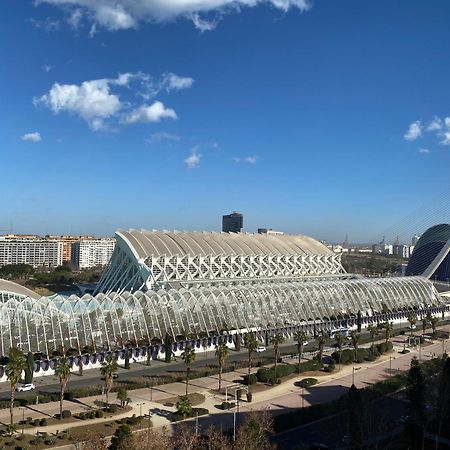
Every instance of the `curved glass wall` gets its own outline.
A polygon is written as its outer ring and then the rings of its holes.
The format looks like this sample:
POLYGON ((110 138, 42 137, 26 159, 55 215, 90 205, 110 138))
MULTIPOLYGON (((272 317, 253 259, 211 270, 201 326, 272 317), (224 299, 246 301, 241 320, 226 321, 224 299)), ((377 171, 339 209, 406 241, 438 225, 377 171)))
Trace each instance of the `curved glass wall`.
POLYGON ((382 313, 444 305, 432 284, 422 277, 400 278, 360 279, 280 282, 260 281, 249 284, 207 286, 153 291, 141 291, 92 295, 37 299, 13 296, 0 302, 0 351, 4 355, 11 346, 17 346, 26 351, 50 353, 56 350, 79 349, 87 345, 106 350, 120 348, 129 343, 133 345, 148 344, 154 338, 163 338, 167 333, 173 336, 185 336, 202 332, 206 335, 229 329, 245 330, 281 328, 299 325, 314 321, 321 322, 354 317, 360 310, 364 318, 382 313))

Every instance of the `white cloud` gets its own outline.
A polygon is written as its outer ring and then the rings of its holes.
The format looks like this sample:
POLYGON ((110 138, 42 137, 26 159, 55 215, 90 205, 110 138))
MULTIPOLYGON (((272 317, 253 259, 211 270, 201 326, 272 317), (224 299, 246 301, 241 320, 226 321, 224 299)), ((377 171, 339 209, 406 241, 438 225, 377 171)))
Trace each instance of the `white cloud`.
POLYGON ((67 19, 67 21, 71 27, 75 29, 76 30, 79 28, 81 20, 82 20, 83 14, 82 10, 79 8, 77 8, 72 11, 71 11, 70 15, 67 19))
POLYGON ((49 72, 54 68, 54 66, 48 65, 44 65, 42 66, 42 70, 43 70, 48 73, 49 72))
POLYGON ((185 159, 184 158, 184 162, 187 168, 190 169, 198 168, 199 167, 202 156, 198 151, 198 146, 195 146, 192 150, 190 155, 185 159))
POLYGON ((404 136, 405 140, 411 141, 415 140, 422 135, 422 126, 420 121, 415 121, 409 125, 408 131, 406 132, 404 136))
POLYGON ((61 7, 65 10, 69 10, 69 14, 73 14, 73 10, 81 10, 88 20, 94 24, 111 31, 137 27, 139 22, 159 23, 174 20, 179 17, 190 19, 199 30, 206 31, 214 29, 221 15, 233 12, 238 12, 245 7, 249 8, 264 4, 269 5, 284 12, 292 8, 302 12, 311 9, 312 0, 117 0, 113 1, 109 0, 36 0, 36 4, 45 3, 51 4, 61 7), (204 17, 205 14, 213 14, 217 17, 212 21, 204 17))
POLYGON ((430 152, 432 151, 427 148, 420 148, 419 151, 419 153, 426 154, 432 153, 430 152))
POLYGON ((442 140, 439 142, 443 145, 450 145, 450 131, 447 131, 441 134, 441 136, 442 140))
POLYGON ((179 90, 191 88, 194 82, 194 79, 189 77, 181 77, 173 73, 169 73, 164 75, 162 80, 161 87, 165 88, 169 92, 173 90, 179 90))
POLYGON ((254 164, 258 161, 259 157, 257 156, 247 156, 247 157, 240 158, 242 157, 232 157, 231 159, 235 162, 237 163, 244 162, 251 164, 254 164))
POLYGON ((164 88, 167 92, 190 88, 195 80, 188 77, 181 77, 172 73, 165 74, 158 80, 145 73, 138 72, 136 73, 123 73, 114 78, 107 78, 85 81, 80 84, 65 84, 55 83, 47 93, 33 100, 34 106, 44 106, 48 108, 55 114, 67 112, 78 116, 87 122, 92 130, 99 130, 108 128, 109 122, 116 120, 126 124, 142 122, 158 122, 164 119, 177 119, 177 115, 174 109, 168 108, 160 101, 155 101, 150 104, 139 104, 143 101, 140 97, 147 99, 156 95, 164 88), (120 90, 128 96, 134 98, 123 100, 120 96, 120 90))
POLYGON ((442 129, 442 121, 439 117, 435 116, 426 129, 428 131, 437 131, 442 129))
POLYGON ((159 122, 165 118, 177 119, 177 116, 174 110, 166 107, 161 101, 156 101, 150 105, 143 105, 127 114, 124 119, 124 122, 129 124, 141 122, 143 123, 148 122, 159 122))
POLYGON ((31 133, 27 133, 22 136, 21 135, 21 140, 31 142, 39 142, 43 139, 42 138, 39 132, 29 132, 31 133))
POLYGON ((150 144, 159 143, 165 141, 180 141, 180 136, 172 134, 165 132, 156 132, 158 133, 154 133, 147 139, 145 141, 150 144))

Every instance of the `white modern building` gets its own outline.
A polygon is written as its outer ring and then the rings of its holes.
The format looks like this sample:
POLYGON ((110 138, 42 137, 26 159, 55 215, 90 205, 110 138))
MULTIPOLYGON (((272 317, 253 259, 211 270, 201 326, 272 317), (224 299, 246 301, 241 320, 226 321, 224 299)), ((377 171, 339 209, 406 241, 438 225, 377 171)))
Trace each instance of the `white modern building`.
POLYGON ((116 242, 114 238, 101 238, 99 239, 91 238, 81 239, 73 243, 72 244, 72 264, 79 269, 84 269, 99 266, 106 266, 108 263, 114 251, 116 242))
POLYGON ((38 238, 16 237, 12 238, 8 236, 2 236, 0 239, 0 266, 12 264, 27 264, 35 268, 40 267, 56 267, 62 265, 63 261, 63 246, 62 242, 52 241, 38 238))

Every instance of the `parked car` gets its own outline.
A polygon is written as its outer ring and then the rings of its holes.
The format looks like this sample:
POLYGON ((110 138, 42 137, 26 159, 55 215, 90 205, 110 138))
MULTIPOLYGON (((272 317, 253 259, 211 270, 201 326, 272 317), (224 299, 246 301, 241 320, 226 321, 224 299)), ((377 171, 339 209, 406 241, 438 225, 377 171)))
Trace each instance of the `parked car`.
POLYGON ((26 383, 28 384, 22 384, 18 386, 17 386, 16 390, 17 392, 21 392, 35 390, 35 388, 34 384, 30 383, 26 383))
POLYGON ((256 349, 257 354, 258 353, 260 352, 264 352, 266 351, 266 347, 261 345, 262 346, 258 346, 256 349))

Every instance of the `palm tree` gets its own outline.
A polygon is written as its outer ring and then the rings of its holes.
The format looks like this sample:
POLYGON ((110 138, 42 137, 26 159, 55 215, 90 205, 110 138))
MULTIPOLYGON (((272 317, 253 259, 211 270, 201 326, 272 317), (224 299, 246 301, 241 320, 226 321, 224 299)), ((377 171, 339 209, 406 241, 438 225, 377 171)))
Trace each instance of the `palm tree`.
POLYGON ((15 347, 11 347, 8 353, 8 362, 6 366, 5 373, 10 382, 10 424, 13 425, 13 413, 15 394, 16 386, 20 381, 22 377, 22 373, 26 368, 27 366, 25 357, 22 351, 15 347))
POLYGON ((305 343, 307 342, 307 337, 306 333, 302 331, 299 331, 294 334, 294 340, 295 340, 297 344, 298 358, 298 373, 300 373, 302 355, 305 343))
POLYGON ((186 345, 184 350, 181 356, 186 366, 186 394, 184 395, 188 396, 188 388, 190 369, 190 365, 194 362, 195 358, 195 350, 190 345, 186 345))
POLYGON ((358 358, 357 357, 358 344, 360 339, 360 335, 356 330, 352 330, 354 331, 351 331, 350 335, 353 347, 354 347, 355 353, 355 360, 356 362, 358 358))
POLYGON ((439 318, 432 316, 430 320, 430 322, 432 329, 432 334, 434 338, 436 335, 436 329, 439 322, 439 318))
POLYGON ((283 342, 284 344, 285 340, 284 336, 280 333, 277 334, 271 337, 270 341, 273 345, 274 346, 275 366, 275 371, 276 371, 278 359, 279 359, 279 347, 283 342))
POLYGON ((221 343, 216 346, 215 354, 218 359, 219 371, 219 383, 218 388, 219 392, 221 391, 222 379, 222 373, 224 365, 225 365, 225 361, 229 353, 229 350, 225 343, 221 343))
POLYGON ((105 361, 102 365, 100 369, 101 374, 105 381, 105 387, 106 407, 108 410, 109 406, 109 394, 113 386, 113 376, 118 370, 118 364, 116 359, 108 356, 105 361))
POLYGON ((390 341, 389 340, 392 334, 393 328, 393 323, 388 321, 385 321, 383 325, 383 327, 385 331, 385 341, 386 343, 390 341))
POLYGON ((336 337, 337 344, 339 351, 339 369, 341 365, 341 360, 342 350, 344 342, 344 338, 343 334, 339 333, 336 337))
POLYGON ((65 389, 70 377, 71 369, 67 358, 63 357, 58 360, 55 370, 55 374, 58 378, 60 383, 60 420, 62 420, 63 402, 65 389))
POLYGON ((318 334, 317 339, 319 347, 319 368, 321 369, 323 366, 323 361, 322 363, 324 347, 326 342, 328 338, 328 333, 324 331, 322 331, 318 334))
POLYGON ((377 326, 372 324, 370 324, 367 328, 371 336, 371 349, 373 353, 374 348, 374 344, 375 338, 378 334, 379 331, 377 326))
POLYGON ((407 319, 410 324, 410 335, 413 336, 413 328, 417 322, 417 317, 416 313, 412 312, 410 314, 409 312, 407 319))
POLYGON ((422 317, 422 332, 424 336, 426 331, 426 330, 429 324, 428 315, 422 317))
POLYGON ((258 345, 257 342, 256 338, 253 333, 247 333, 244 338, 244 344, 247 348, 248 352, 248 376, 247 380, 248 388, 248 392, 250 392, 250 379, 252 363, 253 354, 256 350, 258 345))

